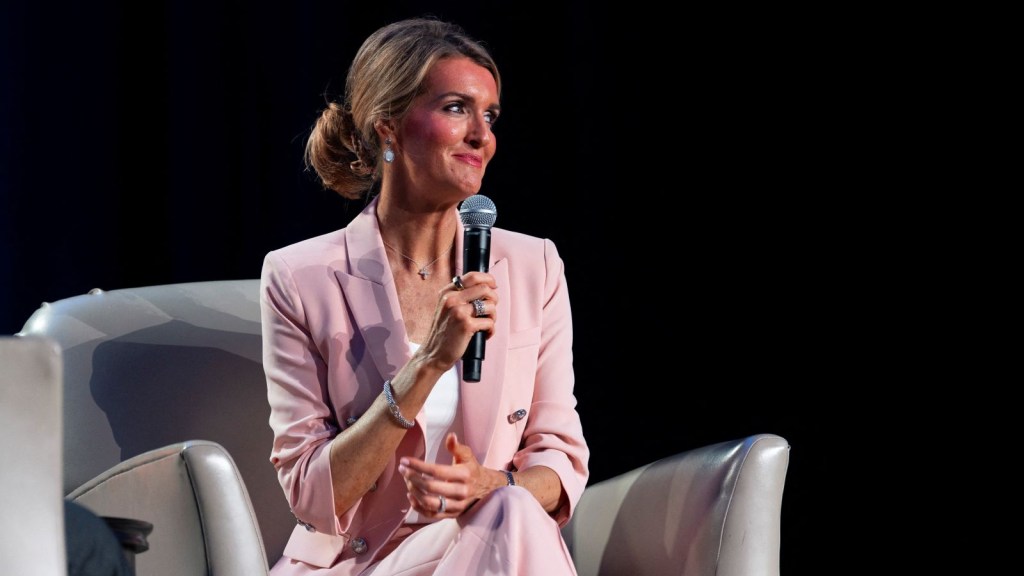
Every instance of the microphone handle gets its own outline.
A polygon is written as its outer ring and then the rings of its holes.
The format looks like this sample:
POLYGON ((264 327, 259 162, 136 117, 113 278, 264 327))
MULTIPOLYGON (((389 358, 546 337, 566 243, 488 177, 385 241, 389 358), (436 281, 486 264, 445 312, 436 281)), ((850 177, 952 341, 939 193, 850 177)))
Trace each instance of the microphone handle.
MULTIPOLYGON (((489 268, 490 236, 490 228, 466 228, 464 236, 463 265, 464 272, 477 271, 487 272, 489 268)), ((482 367, 482 362, 485 356, 485 334, 482 330, 472 336, 469 344, 463 356, 463 379, 469 382, 480 382, 482 367)))

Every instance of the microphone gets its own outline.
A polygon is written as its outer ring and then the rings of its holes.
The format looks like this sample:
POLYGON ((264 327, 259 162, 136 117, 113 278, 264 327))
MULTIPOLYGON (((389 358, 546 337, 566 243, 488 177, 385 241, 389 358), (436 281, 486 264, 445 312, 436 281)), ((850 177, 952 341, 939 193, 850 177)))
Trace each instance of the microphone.
MULTIPOLYGON (((496 219, 496 209, 494 203, 488 197, 478 194, 465 199, 458 210, 464 229, 463 272, 479 271, 484 272, 489 271, 490 244, 490 230, 496 219)), ((485 354, 485 332, 479 331, 473 335, 463 357, 463 378, 469 382, 480 382, 482 364, 485 354)))

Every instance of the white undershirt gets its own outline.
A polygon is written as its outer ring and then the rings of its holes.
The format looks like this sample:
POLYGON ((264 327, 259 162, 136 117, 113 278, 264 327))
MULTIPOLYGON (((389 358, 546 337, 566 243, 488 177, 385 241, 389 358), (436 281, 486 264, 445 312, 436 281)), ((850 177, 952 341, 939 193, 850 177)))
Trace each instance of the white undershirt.
MULTIPOLYGON (((462 441, 462 427, 459 415, 459 380, 455 365, 441 376, 429 395, 423 407, 426 422, 425 433, 426 454, 424 460, 428 462, 437 462, 451 465, 451 456, 443 446, 444 439, 449 431, 455 431, 462 441)), ((436 519, 420 516, 416 511, 410 511, 406 519, 406 523, 420 523, 431 522, 436 519)), ((419 344, 410 342, 410 351, 414 354, 420 348, 419 344)))

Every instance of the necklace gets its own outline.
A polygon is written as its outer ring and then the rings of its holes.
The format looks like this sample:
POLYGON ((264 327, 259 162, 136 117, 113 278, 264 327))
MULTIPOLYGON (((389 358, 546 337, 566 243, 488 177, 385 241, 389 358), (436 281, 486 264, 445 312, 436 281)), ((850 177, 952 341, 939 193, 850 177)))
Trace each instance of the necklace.
POLYGON ((420 264, 410 257, 406 255, 393 246, 382 240, 383 244, 404 258, 408 260, 420 268, 417 273, 425 280, 429 276, 431 272, 429 268, 452 249, 454 245, 454 239, 451 245, 436 258, 427 264, 420 266, 420 264))

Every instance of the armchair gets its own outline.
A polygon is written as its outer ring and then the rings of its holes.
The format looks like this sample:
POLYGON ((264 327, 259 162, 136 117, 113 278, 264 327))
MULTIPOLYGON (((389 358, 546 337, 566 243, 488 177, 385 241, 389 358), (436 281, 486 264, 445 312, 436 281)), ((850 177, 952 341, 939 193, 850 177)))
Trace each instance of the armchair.
MULTIPOLYGON (((261 574, 280 557, 295 523, 268 458, 272 439, 262 362, 257 279, 186 283, 92 292, 42 305, 27 321, 19 336, 53 338, 63 350, 63 493, 109 515, 134 517, 153 523, 149 550, 136 559, 140 575, 178 574, 182 555, 204 564, 211 576, 261 574), (170 508, 164 501, 164 486, 182 490, 187 483, 196 497, 192 509, 170 508)), ((573 520, 563 529, 581 576, 696 574, 778 576, 782 497, 790 445, 780 436, 761 434, 684 452, 587 487, 573 520)))

